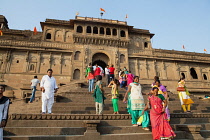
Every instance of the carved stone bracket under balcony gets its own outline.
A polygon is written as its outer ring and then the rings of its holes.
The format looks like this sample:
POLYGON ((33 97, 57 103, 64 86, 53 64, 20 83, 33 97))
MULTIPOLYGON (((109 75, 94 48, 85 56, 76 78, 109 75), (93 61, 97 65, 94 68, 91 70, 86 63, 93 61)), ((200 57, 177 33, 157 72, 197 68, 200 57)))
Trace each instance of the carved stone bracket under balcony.
POLYGON ((121 47, 128 47, 129 41, 130 40, 123 39, 121 40, 117 38, 116 39, 110 38, 95 37, 91 37, 76 35, 73 36, 74 43, 87 44, 102 45, 112 46, 121 47))

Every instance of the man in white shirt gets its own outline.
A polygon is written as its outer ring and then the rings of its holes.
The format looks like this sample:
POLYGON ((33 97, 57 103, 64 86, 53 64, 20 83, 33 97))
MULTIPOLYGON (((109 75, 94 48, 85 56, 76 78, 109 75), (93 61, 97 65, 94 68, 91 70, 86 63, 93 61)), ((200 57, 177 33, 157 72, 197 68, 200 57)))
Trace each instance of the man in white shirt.
POLYGON ((46 112, 46 107, 48 111, 48 114, 51 114, 52 112, 52 108, 54 101, 54 93, 56 93, 58 88, 56 82, 55 78, 53 76, 52 78, 52 73, 53 73, 52 69, 48 69, 47 71, 47 75, 44 75, 42 78, 40 86, 42 91, 42 114, 45 114, 46 112))
POLYGON ((107 65, 107 67, 105 69, 105 73, 107 82, 107 86, 108 86, 110 82, 109 69, 109 65, 107 65))
POLYGON ((34 76, 34 79, 31 80, 31 83, 32 95, 30 99, 30 103, 32 103, 35 98, 35 93, 37 88, 36 88, 39 83, 40 86, 40 82, 37 77, 38 76, 34 76))
POLYGON ((9 102, 9 98, 8 98, 5 96, 3 96, 3 92, 5 91, 5 87, 1 85, 0 86, 0 140, 3 140, 3 129, 6 125, 8 117, 9 102))

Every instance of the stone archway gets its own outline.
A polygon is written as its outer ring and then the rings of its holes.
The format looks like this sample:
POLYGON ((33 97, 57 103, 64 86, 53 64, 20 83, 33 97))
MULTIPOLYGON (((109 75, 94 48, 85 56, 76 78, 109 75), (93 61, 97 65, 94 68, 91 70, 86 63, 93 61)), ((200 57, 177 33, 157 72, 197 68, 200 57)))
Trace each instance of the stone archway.
POLYGON ((93 55, 92 60, 92 65, 99 64, 97 65, 101 66, 104 70, 107 64, 108 65, 110 60, 108 56, 106 54, 102 53, 97 53, 93 55))

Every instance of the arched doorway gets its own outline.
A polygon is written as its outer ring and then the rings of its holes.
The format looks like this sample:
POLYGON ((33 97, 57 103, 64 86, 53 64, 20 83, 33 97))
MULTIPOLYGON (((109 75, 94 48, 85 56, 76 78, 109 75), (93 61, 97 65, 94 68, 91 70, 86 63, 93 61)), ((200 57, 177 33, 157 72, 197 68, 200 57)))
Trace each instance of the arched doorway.
POLYGON ((93 55, 92 60, 92 65, 99 64, 97 65, 101 66, 104 70, 107 64, 108 65, 110 60, 109 59, 109 58, 106 54, 102 53, 97 53, 93 55))
POLYGON ((100 66, 101 66, 104 70, 107 65, 104 61, 100 60, 97 60, 93 62, 92 65, 94 66, 96 64, 100 66))

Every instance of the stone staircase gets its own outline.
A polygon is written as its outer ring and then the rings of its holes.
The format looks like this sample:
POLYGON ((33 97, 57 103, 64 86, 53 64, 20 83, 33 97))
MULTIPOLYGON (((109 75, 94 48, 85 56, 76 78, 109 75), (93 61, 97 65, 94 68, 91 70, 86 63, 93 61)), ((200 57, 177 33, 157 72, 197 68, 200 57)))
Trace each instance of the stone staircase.
MULTIPOLYGON (((53 114, 49 114, 41 115, 41 101, 38 94, 35 102, 31 103, 25 103, 20 100, 14 100, 10 107, 8 126, 4 130, 4 139, 17 140, 76 140, 91 139, 96 140, 100 139, 102 140, 109 139, 124 140, 131 139, 135 140, 139 139, 150 140, 152 139, 151 131, 142 130, 141 127, 133 127, 131 124, 131 118, 129 114, 127 114, 126 105, 120 99, 119 104, 119 115, 113 115, 112 103, 110 93, 111 89, 105 87, 105 96, 108 98, 105 100, 104 115, 95 115, 95 104, 91 93, 88 93, 85 84, 82 89, 69 84, 66 85, 60 88, 60 93, 58 93, 59 101, 53 104, 53 114)), ((210 113, 207 113, 210 111, 209 102, 200 100, 196 97, 192 95, 191 97, 195 103, 192 107, 193 114, 188 114, 182 113, 180 103, 177 94, 169 93, 170 97, 170 101, 169 106, 171 114, 171 120, 170 122, 177 135, 176 139, 210 139, 210 113)), ((148 92, 150 89, 150 85, 143 85, 144 92, 148 92)), ((120 89, 119 93, 124 95, 125 91, 124 89, 120 89)), ((146 100, 148 96, 144 96, 146 100)))

